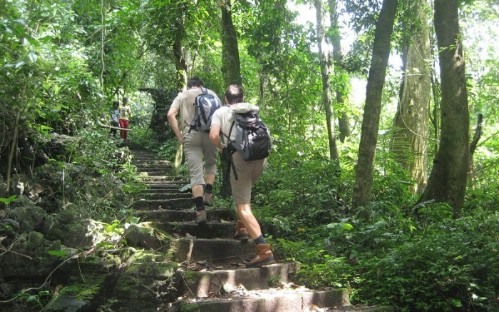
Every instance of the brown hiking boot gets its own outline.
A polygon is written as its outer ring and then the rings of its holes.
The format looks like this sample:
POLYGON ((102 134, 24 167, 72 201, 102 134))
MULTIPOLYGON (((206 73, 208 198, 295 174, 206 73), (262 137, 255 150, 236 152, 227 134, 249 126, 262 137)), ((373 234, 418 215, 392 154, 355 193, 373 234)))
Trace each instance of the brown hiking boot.
POLYGON ((236 231, 234 235, 234 239, 243 240, 247 240, 249 239, 249 235, 241 220, 237 220, 236 223, 236 231))
POLYGON ((198 225, 205 224, 207 221, 207 217, 206 210, 202 210, 200 211, 196 211, 196 221, 198 225))
POLYGON ((273 254, 270 247, 270 244, 258 244, 257 243, 256 248, 257 255, 250 261, 245 262, 247 268, 251 268, 260 267, 260 266, 274 263, 274 259, 273 254))
POLYGON ((206 191, 203 195, 203 201, 206 206, 212 206, 213 198, 213 194, 211 193, 206 193, 206 191))

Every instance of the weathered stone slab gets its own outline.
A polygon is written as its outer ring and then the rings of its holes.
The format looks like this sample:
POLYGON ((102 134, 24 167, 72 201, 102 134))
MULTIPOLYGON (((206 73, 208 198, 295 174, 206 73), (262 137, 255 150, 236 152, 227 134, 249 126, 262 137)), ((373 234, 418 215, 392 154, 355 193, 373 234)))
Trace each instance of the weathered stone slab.
MULTIPOLYGON (((167 222, 192 222, 195 218, 196 214, 194 210, 190 209, 186 210, 171 210, 158 209, 154 210, 148 210, 134 211, 134 215, 135 215, 146 221, 151 221, 164 223, 167 222)), ((208 220, 219 220, 234 220, 234 216, 235 212, 233 210, 225 209, 207 209, 207 216, 208 220)), ((233 225, 233 221, 231 221, 233 225)))
POLYGON ((159 222, 154 224, 155 227, 169 233, 173 233, 182 236, 189 236, 199 238, 232 238, 234 234, 235 230, 235 222, 218 222, 208 221, 206 224, 198 225, 192 218, 193 222, 171 222, 161 223, 159 222))
POLYGON ((139 200, 134 202, 133 207, 136 209, 142 209, 140 210, 149 209, 188 209, 193 206, 192 198, 171 198, 173 199, 151 200, 139 200))
POLYGON ((238 257, 244 259, 255 254, 255 244, 251 240, 243 242, 232 239, 221 239, 181 238, 176 241, 175 261, 180 262, 186 262, 191 263, 197 261, 219 261, 225 259, 236 258, 238 257))
POLYGON ((203 271, 199 272, 186 271, 184 276, 189 277, 184 279, 185 291, 185 297, 205 298, 224 291, 223 288, 231 288, 235 289, 242 286, 248 290, 267 289, 280 283, 288 283, 290 279, 297 271, 297 263, 277 263, 275 264, 267 265, 260 268, 242 268, 226 270, 203 271))
POLYGON ((179 192, 175 189, 166 192, 163 190, 159 190, 142 192, 139 196, 135 197, 139 200, 153 200, 172 199, 181 198, 185 199, 186 198, 191 199, 192 195, 189 193, 181 193, 179 192))
POLYGON ((187 300, 175 303, 169 311, 185 311, 220 312, 294 312, 317 311, 317 308, 334 307, 350 307, 348 290, 343 289, 339 289, 323 291, 313 291, 305 289, 291 290, 274 290, 270 289, 266 291, 255 291, 245 292, 239 296, 233 294, 231 298, 223 299, 218 299, 214 298, 197 300, 187 300))

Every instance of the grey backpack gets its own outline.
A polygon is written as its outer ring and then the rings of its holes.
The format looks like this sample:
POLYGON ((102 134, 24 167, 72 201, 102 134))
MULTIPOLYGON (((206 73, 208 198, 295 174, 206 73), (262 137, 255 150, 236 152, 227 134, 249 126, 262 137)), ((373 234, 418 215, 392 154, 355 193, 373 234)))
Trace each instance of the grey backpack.
POLYGON ((209 132, 211 124, 211 119, 213 114, 217 109, 221 107, 220 99, 214 95, 207 92, 209 91, 205 88, 202 88, 202 93, 195 98, 194 107, 195 105, 195 117, 191 123, 189 131, 194 129, 200 131, 209 132))

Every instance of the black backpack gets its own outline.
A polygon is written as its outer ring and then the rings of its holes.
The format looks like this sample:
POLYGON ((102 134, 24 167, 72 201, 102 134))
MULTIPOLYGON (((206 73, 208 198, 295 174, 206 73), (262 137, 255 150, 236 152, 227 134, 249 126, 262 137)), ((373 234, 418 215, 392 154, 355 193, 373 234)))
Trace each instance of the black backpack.
POLYGON ((229 139, 235 127, 236 135, 235 140, 230 142, 230 143, 235 150, 241 153, 242 158, 245 160, 256 160, 263 159, 269 156, 272 144, 272 140, 270 134, 266 125, 260 118, 257 112, 250 112, 243 113, 234 113, 235 120, 231 126, 229 134, 229 139))
POLYGON ((238 179, 234 164, 232 160, 232 156, 235 152, 239 152, 244 160, 256 160, 263 159, 269 156, 272 144, 272 140, 268 129, 264 123, 259 117, 257 112, 251 112, 239 113, 234 112, 234 117, 235 119, 231 126, 228 137, 229 144, 222 152, 222 158, 228 162, 227 170, 233 169, 235 179, 238 179), (235 126, 236 132, 236 140, 230 140, 231 135, 235 126))
POLYGON ((211 124, 211 119, 213 114, 217 109, 221 107, 220 100, 214 95, 207 92, 209 91, 205 88, 201 88, 203 92, 195 98, 194 107, 195 105, 195 116, 190 126, 190 130, 194 129, 200 131, 209 132, 211 124))

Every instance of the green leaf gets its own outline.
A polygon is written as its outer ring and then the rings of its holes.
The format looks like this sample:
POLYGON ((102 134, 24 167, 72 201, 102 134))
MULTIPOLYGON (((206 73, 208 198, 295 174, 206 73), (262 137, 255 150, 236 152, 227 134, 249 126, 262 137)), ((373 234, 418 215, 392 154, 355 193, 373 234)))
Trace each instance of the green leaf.
POLYGON ((348 223, 344 223, 342 226, 344 227, 342 228, 349 231, 353 229, 353 226, 352 225, 348 223))
POLYGON ((33 295, 29 296, 26 300, 26 302, 30 303, 35 302, 39 302, 39 297, 36 295, 33 295))
POLYGON ((15 201, 16 201, 17 197, 17 195, 13 195, 7 198, 4 198, 0 197, 0 202, 4 203, 5 204, 9 204, 15 201))
POLYGON ((65 257, 67 256, 67 252, 63 250, 49 250, 48 253, 50 255, 58 257, 65 257))
POLYGON ((126 222, 132 224, 138 224, 140 222, 140 218, 133 216, 129 216, 128 218, 127 216, 126 222))
POLYGON ((458 308, 462 307, 462 303, 461 300, 457 299, 452 299, 451 302, 454 307, 458 307, 458 308))

